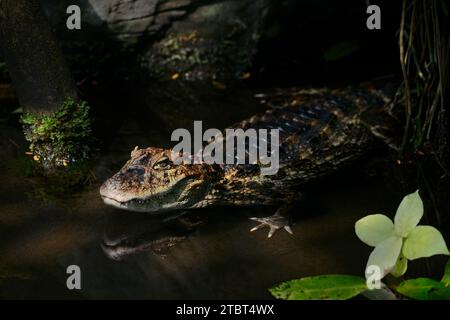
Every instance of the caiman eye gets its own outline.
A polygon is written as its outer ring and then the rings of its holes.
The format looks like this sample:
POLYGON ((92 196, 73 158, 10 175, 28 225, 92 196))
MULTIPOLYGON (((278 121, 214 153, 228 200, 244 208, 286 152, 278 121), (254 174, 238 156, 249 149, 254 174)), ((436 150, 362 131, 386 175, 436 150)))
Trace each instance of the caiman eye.
POLYGON ((162 169, 166 169, 170 167, 171 166, 171 162, 170 159, 166 158, 164 158, 160 160, 153 166, 153 169, 157 169, 155 170, 162 169))

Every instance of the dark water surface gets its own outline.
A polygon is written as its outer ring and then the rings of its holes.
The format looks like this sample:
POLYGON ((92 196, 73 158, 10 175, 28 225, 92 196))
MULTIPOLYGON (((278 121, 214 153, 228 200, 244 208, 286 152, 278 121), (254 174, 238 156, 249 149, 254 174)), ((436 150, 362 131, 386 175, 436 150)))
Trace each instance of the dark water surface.
MULTIPOLYGON (((149 112, 147 104, 128 101, 130 109, 111 120, 107 116, 113 110, 103 107, 96 111, 96 132, 101 144, 92 171, 96 179, 83 190, 54 199, 42 195, 42 186, 38 187, 28 178, 18 172, 16 164, 26 151, 26 145, 16 118, 9 116, 0 120, 1 152, 0 161, 0 298, 173 299, 203 298, 207 299, 272 298, 267 289, 281 281, 313 275, 336 273, 362 275, 371 249, 358 240, 354 233, 354 223, 360 218, 371 213, 385 213, 392 217, 402 196, 402 191, 394 192, 379 175, 368 174, 370 167, 368 159, 363 159, 348 168, 329 177, 304 186, 305 200, 294 212, 293 236, 281 230, 271 239, 267 239, 267 229, 248 232, 256 224, 248 217, 272 214, 277 209, 272 207, 237 208, 225 207, 196 210, 180 218, 164 221, 165 216, 151 216, 118 210, 104 205, 98 193, 99 185, 118 169, 128 159, 130 150, 135 146, 168 146, 171 129, 195 119, 204 120, 208 126, 222 127, 241 119, 261 107, 228 92, 220 99, 208 100, 201 112, 196 107, 175 109, 173 101, 170 106, 158 105, 159 115, 149 112), (74 264, 80 266, 82 274, 82 290, 69 291, 66 287, 66 267, 74 264), (181 124, 169 120, 175 118, 179 111, 181 124)), ((125 103, 116 99, 117 104, 125 103)))

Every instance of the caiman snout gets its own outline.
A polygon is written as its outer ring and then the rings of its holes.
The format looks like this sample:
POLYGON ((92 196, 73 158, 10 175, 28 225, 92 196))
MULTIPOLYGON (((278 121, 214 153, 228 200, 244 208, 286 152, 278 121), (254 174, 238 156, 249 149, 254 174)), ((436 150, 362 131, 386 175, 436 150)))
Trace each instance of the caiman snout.
POLYGON ((107 198, 113 198, 114 196, 112 190, 116 189, 112 182, 111 184, 111 179, 108 179, 101 185, 100 190, 100 194, 102 198, 102 199, 107 198))
POLYGON ((105 202, 110 204, 110 200, 123 203, 134 199, 139 194, 138 190, 142 189, 142 184, 144 177, 145 173, 142 168, 135 167, 131 167, 124 171, 121 171, 117 173, 112 177, 104 182, 100 189, 100 194, 105 202))

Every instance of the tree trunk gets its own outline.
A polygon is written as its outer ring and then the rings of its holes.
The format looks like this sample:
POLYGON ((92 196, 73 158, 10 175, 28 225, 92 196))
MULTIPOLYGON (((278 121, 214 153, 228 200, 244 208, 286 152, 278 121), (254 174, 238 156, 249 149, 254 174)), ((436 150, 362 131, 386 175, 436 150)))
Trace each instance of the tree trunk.
POLYGON ((41 7, 39 0, 0 0, 0 37, 2 45, 3 55, 20 103, 25 111, 21 119, 26 140, 30 143, 29 147, 34 160, 40 163, 47 173, 55 172, 56 168, 65 167, 88 157, 89 149, 87 144, 90 134, 90 126, 87 104, 77 99, 77 90, 60 48, 41 7))
POLYGON ((49 25, 38 0, 0 0, 0 37, 2 45, 3 56, 6 61, 9 72, 17 92, 18 98, 24 110, 34 113, 41 113, 48 114, 62 106, 65 100, 70 99, 76 100, 77 94, 75 85, 58 44, 50 29, 49 25))

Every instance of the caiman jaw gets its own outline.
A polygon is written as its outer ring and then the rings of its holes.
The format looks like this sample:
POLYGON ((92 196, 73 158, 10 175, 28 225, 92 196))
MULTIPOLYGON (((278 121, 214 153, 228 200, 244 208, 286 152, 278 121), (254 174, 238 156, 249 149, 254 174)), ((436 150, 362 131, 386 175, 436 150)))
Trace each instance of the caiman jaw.
POLYGON ((184 177, 168 186, 167 190, 152 194, 150 194, 146 197, 138 198, 140 197, 132 197, 124 193, 120 193, 114 186, 114 182, 110 181, 115 178, 113 177, 105 182, 100 189, 100 193, 105 204, 111 205, 117 208, 137 212, 153 212, 178 209, 186 207, 190 201, 185 195, 186 191, 191 189, 190 184, 193 182, 189 179, 184 177))
POLYGON ((150 212, 149 208, 144 206, 145 201, 143 200, 132 199, 127 201, 121 202, 109 197, 102 195, 101 195, 103 200, 105 204, 110 205, 117 208, 131 211, 142 212, 150 212))
POLYGON ((144 202, 141 200, 136 200, 131 198, 118 200, 119 198, 117 192, 115 192, 115 188, 116 189, 114 185, 111 181, 114 177, 112 177, 112 178, 108 180, 101 186, 100 190, 100 194, 105 204, 113 206, 120 209, 129 210, 130 204, 135 201, 139 201, 144 202))
POLYGON ((127 209, 127 207, 126 203, 117 201, 111 198, 106 197, 102 196, 102 198, 105 204, 109 205, 122 209, 127 209))
POLYGON ((137 212, 158 212, 167 210, 171 210, 170 209, 169 207, 163 208, 157 207, 159 208, 153 208, 149 205, 151 201, 150 200, 146 200, 132 199, 128 201, 122 202, 115 200, 111 198, 102 196, 102 198, 105 204, 113 206, 120 209, 137 212))

